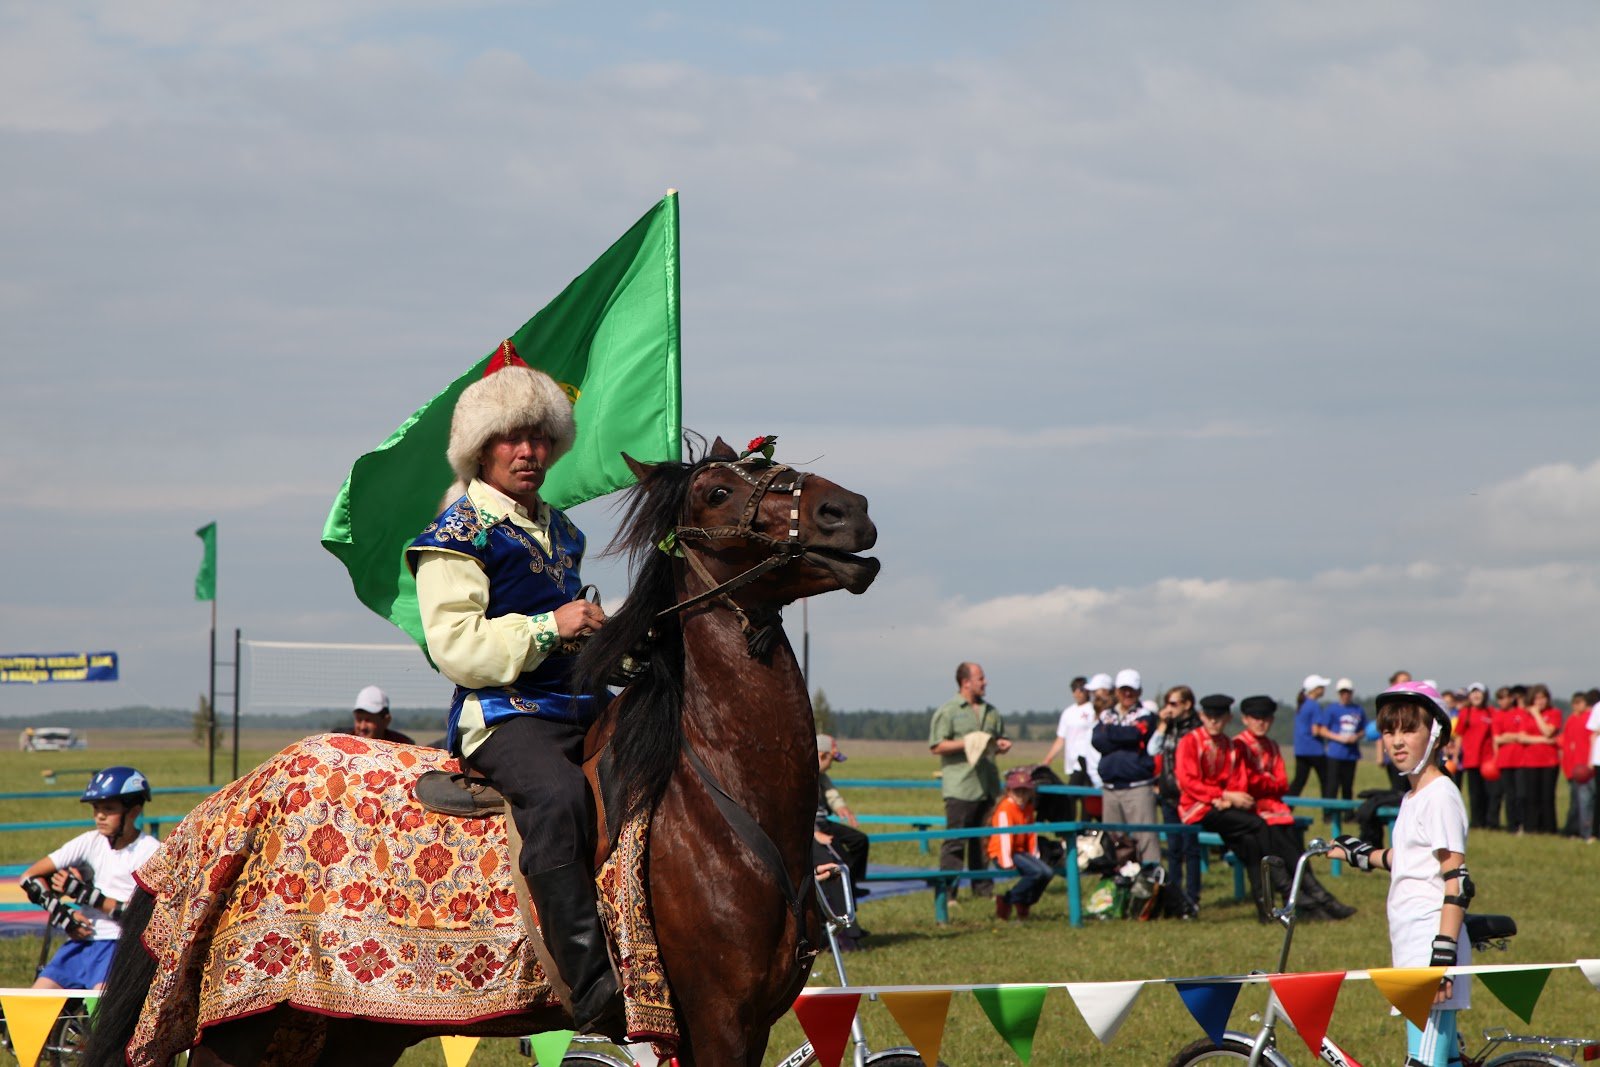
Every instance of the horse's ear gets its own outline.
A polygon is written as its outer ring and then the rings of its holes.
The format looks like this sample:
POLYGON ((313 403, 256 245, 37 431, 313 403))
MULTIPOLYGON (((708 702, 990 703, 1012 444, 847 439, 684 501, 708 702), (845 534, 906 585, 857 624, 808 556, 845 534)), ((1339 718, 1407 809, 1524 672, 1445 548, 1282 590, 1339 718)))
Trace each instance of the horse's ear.
POLYGON ((657 465, 639 462, 624 451, 621 455, 625 463, 636 479, 641 482, 645 481, 648 475, 654 470, 657 465))
POLYGON ((708 457, 714 460, 725 461, 734 461, 738 459, 738 453, 718 435, 708 453, 708 457))

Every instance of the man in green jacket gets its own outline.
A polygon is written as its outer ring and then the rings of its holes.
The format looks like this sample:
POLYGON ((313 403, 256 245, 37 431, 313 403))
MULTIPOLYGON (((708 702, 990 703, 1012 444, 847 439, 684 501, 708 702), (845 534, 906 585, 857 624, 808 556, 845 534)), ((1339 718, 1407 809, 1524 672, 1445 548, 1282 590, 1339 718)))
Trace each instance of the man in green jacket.
MULTIPOLYGON (((930 725, 929 750, 940 759, 941 785, 948 830, 984 827, 1002 789, 994 755, 1008 752, 1012 744, 1004 735, 1004 724, 997 709, 985 701, 986 678, 980 664, 964 662, 956 668, 957 695, 934 712, 930 725)), ((983 870, 986 866, 985 840, 980 837, 947 839, 941 846, 940 870, 983 870)), ((992 884, 986 880, 974 880, 971 887, 975 897, 992 894, 992 884)), ((953 885, 951 899, 957 895, 953 885)))

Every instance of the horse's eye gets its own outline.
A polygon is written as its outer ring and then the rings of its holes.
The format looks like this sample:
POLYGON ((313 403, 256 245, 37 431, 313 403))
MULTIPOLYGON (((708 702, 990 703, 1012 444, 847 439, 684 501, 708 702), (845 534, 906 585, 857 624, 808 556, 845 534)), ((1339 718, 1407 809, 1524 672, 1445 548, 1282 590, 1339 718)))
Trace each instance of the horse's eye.
POLYGON ((719 505, 727 500, 731 494, 726 488, 716 487, 711 490, 708 494, 708 502, 712 505, 719 505))

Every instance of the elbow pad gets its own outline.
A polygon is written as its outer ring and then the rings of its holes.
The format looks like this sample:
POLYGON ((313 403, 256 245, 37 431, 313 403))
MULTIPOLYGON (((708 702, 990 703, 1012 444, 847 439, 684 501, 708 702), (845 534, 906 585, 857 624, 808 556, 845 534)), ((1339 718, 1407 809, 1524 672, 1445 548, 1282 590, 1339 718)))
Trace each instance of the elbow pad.
POLYGON ((1471 879, 1467 866, 1463 863, 1459 868, 1443 872, 1442 877, 1446 882, 1455 881, 1457 891, 1453 893, 1447 892, 1442 901, 1446 904, 1454 904, 1467 911, 1475 894, 1475 886, 1471 879))

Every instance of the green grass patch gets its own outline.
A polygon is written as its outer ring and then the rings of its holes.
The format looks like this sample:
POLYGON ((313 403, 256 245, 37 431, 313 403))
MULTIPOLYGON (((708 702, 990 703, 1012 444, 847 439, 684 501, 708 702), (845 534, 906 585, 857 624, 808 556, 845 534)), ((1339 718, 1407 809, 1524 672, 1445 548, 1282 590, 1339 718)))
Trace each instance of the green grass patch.
MULTIPOLYGON (((1232 902, 1232 876, 1226 864, 1214 863, 1204 885, 1201 916, 1194 922, 1093 922, 1078 930, 1067 924, 1065 887, 1057 879, 1027 923, 997 923, 990 903, 962 895, 947 926, 935 925, 930 893, 865 900, 860 919, 871 932, 870 949, 845 957, 853 984, 949 984, 1128 980, 1241 973, 1273 966, 1280 945, 1276 929, 1257 925, 1252 907, 1232 902)), ((1479 888, 1473 910, 1513 914, 1522 930, 1507 953, 1489 953, 1480 963, 1538 963, 1600 957, 1600 928, 1592 913, 1600 848, 1565 839, 1480 832, 1470 840, 1471 865, 1479 888)), ((1110 1047, 1097 1043, 1063 989, 1049 992, 1035 1042, 1034 1063, 1159 1064, 1201 1033, 1171 987, 1153 984, 1145 988, 1127 1022, 1110 1047)), ((1389 964, 1384 906, 1387 878, 1350 872, 1331 878, 1325 884, 1360 912, 1346 922, 1305 924, 1296 933, 1291 970, 1352 970, 1389 964)), ((1503 1008, 1480 982, 1473 985, 1474 1008, 1461 1016, 1462 1031, 1473 1036, 1488 1026, 1600 1037, 1600 996, 1574 968, 1553 973, 1529 1027, 1503 1008)), ((1370 982, 1348 982, 1339 998, 1329 1033, 1363 1063, 1397 1063, 1403 1058, 1404 1030, 1370 982)), ((133 763, 160 785, 204 784, 205 752, 175 742, 170 748, 89 750, 50 756, 59 767, 133 763)), ((954 1067, 1018 1062, 969 994, 958 993, 952 1002, 942 1058, 954 1067)), ((851 758, 835 777, 932 780, 925 745, 857 742, 846 745, 851 758)), ((937 788, 845 791, 859 814, 933 814, 942 810, 937 788)), ((29 984, 40 946, 37 938, 0 938, 0 986, 29 984)), ((31 831, 0 835, 0 856, 7 862, 28 862, 64 841, 71 833, 31 831)), ((3 822, 83 817, 83 807, 70 800, 5 801, 3 822)), ((0 753, 0 778, 11 789, 35 788, 42 755, 0 753)), ((881 1004, 863 1004, 862 1021, 874 1048, 905 1043, 905 1039, 881 1004)), ((471 1059, 474 1067, 523 1064, 513 1041, 485 1040, 471 1059)), ((937 858, 903 842, 874 849, 875 862, 933 867, 937 858)), ((803 1039, 791 1014, 775 1028, 767 1063, 774 1063, 803 1039)), ((1231 1017, 1234 1028, 1249 1029, 1249 1015, 1265 1004, 1264 986, 1244 989, 1231 1017)), ((439 1043, 426 1041, 401 1061, 408 1065, 443 1065, 439 1043)), ((158 797, 151 809, 165 818, 182 814, 198 797, 158 797)), ((1314 1063, 1297 1037, 1283 1028, 1280 1044, 1295 1063, 1314 1063)), ((252 766, 277 750, 250 746, 240 765, 252 766)), ((830 961, 819 962, 813 984, 836 984, 830 961)), ((1363 764, 1358 789, 1382 784, 1375 768, 1363 764)), ((230 754, 222 753, 218 763, 225 775, 230 754)))

